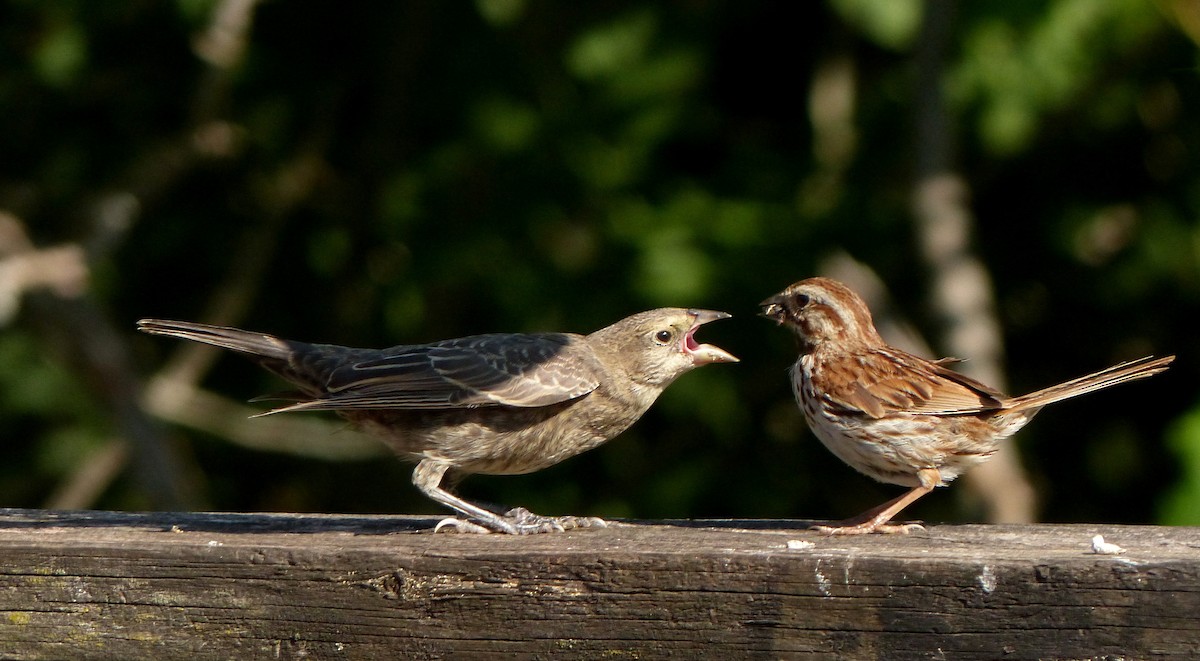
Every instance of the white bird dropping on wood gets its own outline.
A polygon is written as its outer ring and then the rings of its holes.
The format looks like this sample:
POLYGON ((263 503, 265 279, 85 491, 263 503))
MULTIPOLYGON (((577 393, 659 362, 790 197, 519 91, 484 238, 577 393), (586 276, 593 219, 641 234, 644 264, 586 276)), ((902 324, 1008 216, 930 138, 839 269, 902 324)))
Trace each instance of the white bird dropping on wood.
POLYGON ((1118 555, 1124 553, 1125 549, 1116 544, 1110 543, 1105 541, 1102 535, 1096 535, 1091 539, 1092 547, 1092 552, 1096 554, 1111 555, 1118 555))

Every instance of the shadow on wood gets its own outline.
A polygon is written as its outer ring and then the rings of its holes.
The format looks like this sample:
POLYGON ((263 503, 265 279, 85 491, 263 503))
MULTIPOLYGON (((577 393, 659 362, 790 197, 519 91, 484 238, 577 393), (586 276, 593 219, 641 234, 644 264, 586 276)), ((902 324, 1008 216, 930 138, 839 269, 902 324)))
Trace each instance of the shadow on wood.
POLYGON ((1200 652, 1200 529, 1099 525, 939 526, 908 536, 826 537, 807 531, 799 521, 714 521, 638 522, 605 529, 525 537, 427 532, 438 519, 388 516, 0 511, 0 657, 147 659, 270 658, 362 659, 453 658, 502 654, 526 657, 773 658, 814 655, 875 658, 1189 657, 1200 652), (1127 550, 1122 555, 1097 555, 1090 545, 1096 533, 1127 550))

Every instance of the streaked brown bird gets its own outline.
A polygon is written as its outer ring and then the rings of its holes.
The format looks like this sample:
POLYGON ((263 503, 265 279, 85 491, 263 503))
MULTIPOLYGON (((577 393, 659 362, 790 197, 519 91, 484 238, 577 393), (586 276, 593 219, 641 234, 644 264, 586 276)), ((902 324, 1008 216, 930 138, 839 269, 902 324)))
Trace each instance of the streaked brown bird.
POLYGON ((663 308, 636 314, 586 336, 566 333, 489 334, 376 350, 296 342, 261 333, 189 322, 146 319, 137 322, 139 330, 217 346, 246 355, 301 389, 297 402, 262 414, 330 409, 385 441, 400 455, 418 462, 411 480, 423 493, 467 518, 442 521, 464 531, 526 534, 605 524, 596 518, 539 516, 519 507, 501 515, 462 499, 440 486, 446 473, 523 474, 543 469, 612 439, 640 418, 669 384, 686 372, 709 363, 734 362, 738 359, 718 347, 698 343, 693 336, 701 325, 731 316, 725 312, 663 308))
POLYGON ((987 460, 1003 440, 1018 431, 1046 404, 1163 372, 1175 357, 1147 358, 1124 363, 1020 397, 1010 397, 946 367, 957 359, 927 360, 887 345, 876 331, 869 311, 863 300, 841 282, 816 276, 796 283, 762 302, 762 315, 790 328, 799 337, 800 355, 791 372, 793 392, 811 430, 832 453, 858 471, 878 481, 910 487, 907 493, 850 519, 817 529, 830 534, 859 534, 875 532, 905 532, 922 527, 918 524, 888 524, 901 510, 937 486, 945 486, 968 468, 987 460))

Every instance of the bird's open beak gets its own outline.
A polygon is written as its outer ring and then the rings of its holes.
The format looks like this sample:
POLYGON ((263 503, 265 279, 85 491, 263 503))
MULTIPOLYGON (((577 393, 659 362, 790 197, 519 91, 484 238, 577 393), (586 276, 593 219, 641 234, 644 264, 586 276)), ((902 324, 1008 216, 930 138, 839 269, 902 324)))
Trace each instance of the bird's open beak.
POLYGON ((692 357, 694 364, 698 366, 712 363, 733 362, 739 362, 738 358, 718 347, 708 344, 699 344, 694 338, 694 334, 699 327, 710 322, 731 317, 730 313, 708 310, 691 309, 687 313, 695 318, 691 328, 685 333, 681 346, 681 350, 692 357))
POLYGON ((759 304, 762 308, 760 316, 771 320, 781 325, 783 324, 786 311, 782 303, 782 299, 780 295, 775 295, 765 300, 759 304))

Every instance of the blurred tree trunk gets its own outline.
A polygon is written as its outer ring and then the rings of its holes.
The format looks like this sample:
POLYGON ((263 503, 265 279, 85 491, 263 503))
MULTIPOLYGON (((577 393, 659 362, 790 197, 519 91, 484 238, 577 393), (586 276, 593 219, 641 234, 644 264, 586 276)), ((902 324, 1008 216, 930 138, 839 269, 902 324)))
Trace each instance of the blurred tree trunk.
MULTIPOLYGON (((955 4, 950 0, 930 0, 926 5, 917 55, 918 69, 915 138, 917 166, 912 201, 915 228, 921 256, 929 268, 932 310, 945 326, 940 345, 949 355, 970 359, 959 367, 965 374, 1005 391, 1002 337, 996 315, 991 279, 985 266, 970 248, 974 218, 968 205, 969 189, 962 175, 956 171, 952 119, 947 111, 943 91, 943 67, 953 35, 955 4)), ((1036 518, 1036 495, 1019 462, 1015 443, 1004 443, 998 453, 964 477, 970 493, 983 501, 989 522, 1030 522, 1036 518)))

